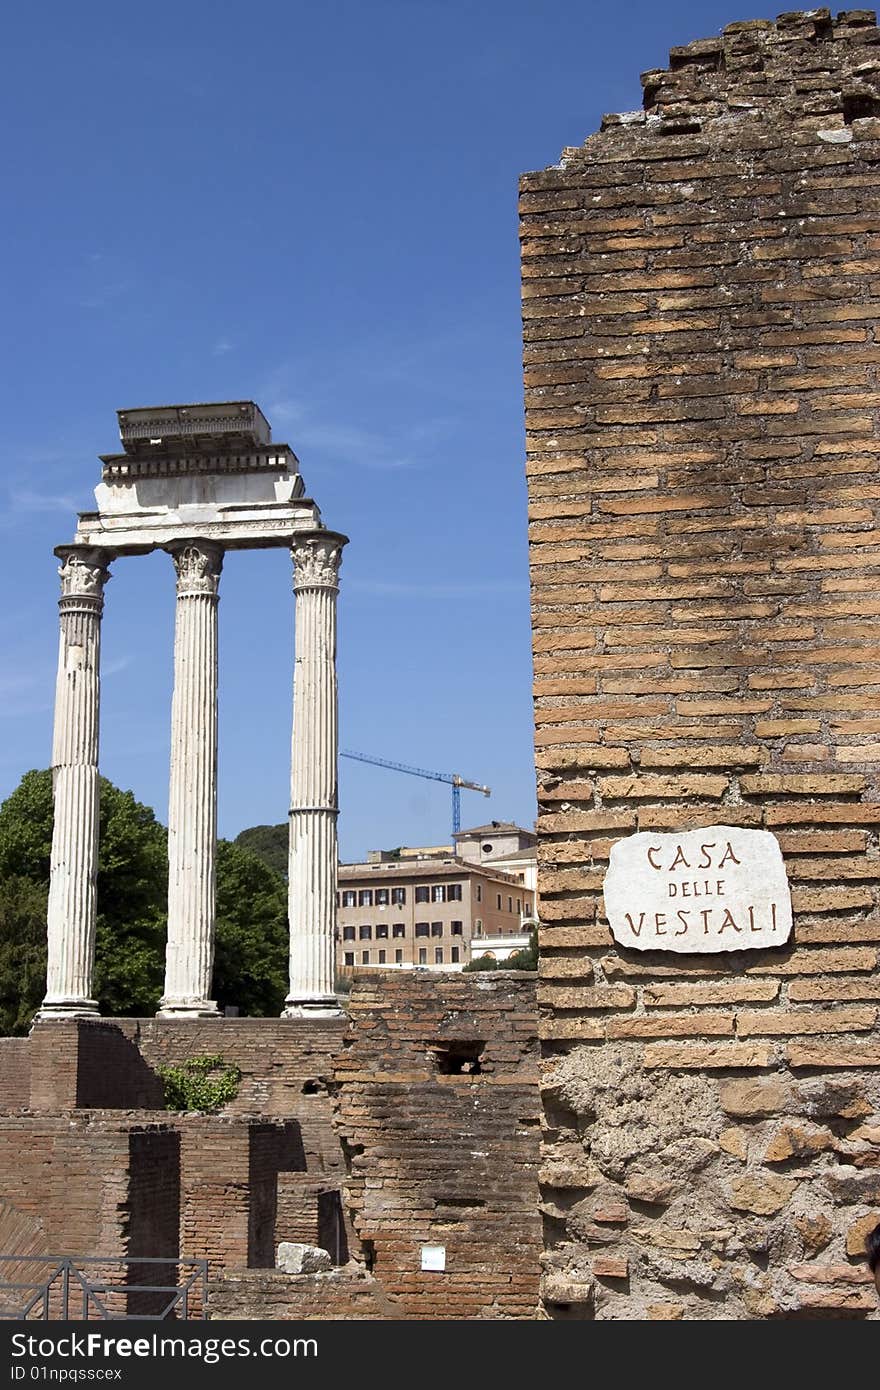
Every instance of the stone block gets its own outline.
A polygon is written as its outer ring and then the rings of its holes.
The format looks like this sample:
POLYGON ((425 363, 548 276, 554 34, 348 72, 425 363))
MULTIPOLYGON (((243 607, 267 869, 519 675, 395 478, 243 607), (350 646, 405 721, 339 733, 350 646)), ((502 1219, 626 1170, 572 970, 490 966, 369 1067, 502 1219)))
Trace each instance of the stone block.
POLYGON ((329 1270, 333 1267, 330 1253, 322 1248, 296 1242, 281 1242, 278 1246, 276 1256, 276 1268, 288 1274, 313 1274, 329 1270))
POLYGON ((758 1215, 773 1215, 782 1210, 797 1189, 797 1181, 770 1173, 750 1173, 731 1180, 729 1187, 730 1194, 729 1203, 734 1210, 742 1210, 758 1215))

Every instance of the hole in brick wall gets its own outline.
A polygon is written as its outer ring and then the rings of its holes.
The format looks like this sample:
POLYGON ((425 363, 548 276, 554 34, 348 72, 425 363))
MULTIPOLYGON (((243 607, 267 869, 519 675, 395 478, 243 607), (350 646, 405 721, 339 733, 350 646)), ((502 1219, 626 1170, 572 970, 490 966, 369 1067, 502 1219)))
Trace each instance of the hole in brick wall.
POLYGON ((864 91, 856 91, 842 94, 843 117, 846 124, 851 124, 854 120, 880 116, 880 97, 864 91))
POLYGON ((335 1266, 341 1266, 347 1263, 349 1256, 348 1241, 340 1191, 337 1188, 318 1192, 318 1210, 317 1214, 318 1246, 328 1251, 335 1266))
POLYGON ((447 1042, 428 1045, 428 1054, 440 1074, 452 1075, 457 1074, 479 1075, 482 1070, 481 1059, 486 1045, 484 1041, 453 1040, 447 1042))
POLYGON ((657 128, 657 133, 661 135, 678 135, 698 133, 702 130, 702 123, 698 118, 680 117, 664 119, 657 128))
POLYGON ((450 1208, 471 1209, 483 1208, 487 1205, 485 1200, 474 1197, 442 1196, 436 1197, 436 1205, 450 1208))
POLYGON ((669 70, 675 72, 687 68, 710 72, 720 70, 724 65, 724 54, 722 45, 718 43, 716 47, 711 48, 705 44, 701 44, 696 50, 686 46, 671 50, 669 54, 669 70))
POLYGON ((364 1260, 365 1269, 369 1274, 374 1271, 376 1259, 375 1250, 375 1243, 371 1240, 367 1239, 362 1242, 363 1246, 364 1260))
POLYGON ((327 1085, 323 1080, 317 1079, 310 1079, 305 1081, 302 1087, 302 1095, 327 1094, 327 1085))

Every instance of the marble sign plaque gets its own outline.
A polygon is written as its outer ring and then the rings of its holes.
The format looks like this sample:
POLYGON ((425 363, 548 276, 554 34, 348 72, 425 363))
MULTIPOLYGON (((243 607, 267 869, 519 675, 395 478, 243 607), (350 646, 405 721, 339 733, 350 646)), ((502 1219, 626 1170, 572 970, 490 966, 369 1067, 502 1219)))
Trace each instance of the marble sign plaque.
POLYGON ((770 832, 718 825, 673 833, 641 832, 616 842, 611 849, 609 868, 604 881, 605 910, 614 938, 621 945, 639 950, 661 950, 682 953, 707 953, 780 946, 788 940, 792 924, 790 891, 779 842, 770 832))

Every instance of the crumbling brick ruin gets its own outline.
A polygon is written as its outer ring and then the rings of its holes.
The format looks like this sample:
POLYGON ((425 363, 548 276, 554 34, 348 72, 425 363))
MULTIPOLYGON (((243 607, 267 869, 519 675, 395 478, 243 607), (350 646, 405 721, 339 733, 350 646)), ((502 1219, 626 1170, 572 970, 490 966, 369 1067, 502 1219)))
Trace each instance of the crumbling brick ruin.
MULTIPOLYGON (((223 1318, 531 1318, 536 1316, 541 1238, 537 1185, 539 1106, 534 978, 516 972, 470 975, 372 971, 356 978, 349 1019, 38 1020, 29 1039, 0 1039, 0 1239, 7 1254, 136 1255, 209 1260, 209 1314, 223 1318), (219 1116, 166 1112, 158 1066, 217 1053, 242 1069, 240 1092, 219 1116), (275 1270, 275 1248, 286 1240, 327 1249, 334 1267, 325 1274, 291 1275, 275 1270), (421 1270, 421 1245, 444 1245, 446 1270, 421 1270)), ((22 1264, 18 1277, 35 1278, 22 1264)))
POLYGON ((715 1318, 876 1317, 876 1297, 863 1257, 864 1232, 880 1220, 880 1049, 878 1045, 880 658, 877 279, 880 263, 880 39, 873 12, 818 10, 728 26, 722 36, 671 50, 669 69, 644 74, 644 111, 605 118, 602 129, 547 170, 523 177, 521 207, 542 917, 540 1004, 544 1062, 545 1306, 552 1317, 715 1318), (602 885, 611 842, 634 833, 721 824, 768 829, 779 837, 792 889, 795 931, 785 949, 683 956, 617 947, 603 918, 602 885))

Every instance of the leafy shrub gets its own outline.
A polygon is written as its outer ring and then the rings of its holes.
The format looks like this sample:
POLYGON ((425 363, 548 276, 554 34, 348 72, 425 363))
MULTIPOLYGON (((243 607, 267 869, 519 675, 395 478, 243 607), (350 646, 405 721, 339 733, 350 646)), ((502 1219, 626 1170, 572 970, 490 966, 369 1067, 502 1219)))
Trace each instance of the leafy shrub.
POLYGON ((161 1066, 157 1069, 164 1085, 165 1104, 169 1110, 205 1113, 214 1113, 237 1096, 242 1074, 238 1065, 227 1065, 222 1055, 214 1054, 198 1058, 193 1058, 179 1065, 172 1064, 161 1066))

